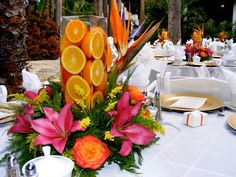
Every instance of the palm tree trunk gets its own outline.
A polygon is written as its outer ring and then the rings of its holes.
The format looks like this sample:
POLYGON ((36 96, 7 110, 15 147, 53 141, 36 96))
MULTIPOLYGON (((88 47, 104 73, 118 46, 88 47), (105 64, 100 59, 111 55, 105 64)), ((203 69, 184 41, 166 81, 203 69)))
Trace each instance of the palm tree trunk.
POLYGON ((25 13, 24 2, 23 0, 10 0, 6 1, 0 1, 0 33, 1 31, 0 38, 0 60, 1 58, 0 67, 1 72, 4 70, 4 76, 6 79, 6 86, 8 87, 8 91, 11 93, 18 91, 22 81, 21 74, 22 69, 27 65, 28 55, 27 57, 27 52, 25 44, 25 40, 27 31, 27 25, 25 17, 25 13))
POLYGON ((60 21, 62 14, 62 0, 56 0, 56 23, 59 30, 60 25, 60 21))
POLYGON ((170 38, 173 42, 175 45, 181 38, 181 0, 169 0, 168 13, 168 29, 170 36, 170 38))

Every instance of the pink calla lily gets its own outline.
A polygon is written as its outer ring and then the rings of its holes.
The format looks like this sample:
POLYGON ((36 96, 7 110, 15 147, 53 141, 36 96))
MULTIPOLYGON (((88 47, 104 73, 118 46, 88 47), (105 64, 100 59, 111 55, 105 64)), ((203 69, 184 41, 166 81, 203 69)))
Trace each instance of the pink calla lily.
POLYGON ((117 105, 117 109, 118 110, 109 112, 108 114, 115 117, 112 128, 110 133, 114 136, 123 139, 122 145, 119 154, 123 156, 127 156, 132 150, 132 144, 145 145, 149 144, 155 137, 155 133, 154 133, 144 126, 139 124, 133 124, 132 120, 134 116, 136 116, 137 115, 139 111, 141 106, 141 102, 137 102, 134 106, 129 104, 130 96, 128 92, 125 92, 122 96, 117 105))
POLYGON ((48 107, 43 108, 45 115, 46 118, 42 118, 35 120, 32 121, 32 128, 39 133, 38 137, 36 138, 35 143, 37 145, 43 145, 52 144, 59 153, 62 153, 64 149, 69 136, 70 136, 71 132, 74 132, 78 130, 83 131, 86 129, 80 127, 80 121, 73 121, 73 115, 70 109, 73 103, 67 103, 62 109, 59 113, 48 107))
POLYGON ((17 117, 13 125, 9 130, 8 133, 16 132, 19 133, 30 133, 34 132, 34 131, 31 126, 32 117, 34 113, 34 109, 33 111, 31 104, 26 104, 25 106, 23 115, 21 115, 17 116, 17 117))

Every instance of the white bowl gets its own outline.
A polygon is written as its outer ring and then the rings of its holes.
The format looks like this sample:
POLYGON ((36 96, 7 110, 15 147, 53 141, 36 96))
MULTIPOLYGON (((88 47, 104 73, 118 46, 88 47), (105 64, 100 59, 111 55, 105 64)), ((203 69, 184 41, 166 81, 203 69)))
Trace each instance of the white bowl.
POLYGON ((71 177, 74 166, 74 162, 68 158, 58 155, 50 155, 50 148, 49 146, 45 146, 45 147, 43 147, 44 156, 38 157, 33 159, 29 161, 23 165, 22 170, 22 171, 25 176, 25 169, 27 164, 31 162, 31 163, 35 164, 37 172, 39 176, 37 177, 71 177), (49 148, 49 152, 48 154, 48 150, 49 148))

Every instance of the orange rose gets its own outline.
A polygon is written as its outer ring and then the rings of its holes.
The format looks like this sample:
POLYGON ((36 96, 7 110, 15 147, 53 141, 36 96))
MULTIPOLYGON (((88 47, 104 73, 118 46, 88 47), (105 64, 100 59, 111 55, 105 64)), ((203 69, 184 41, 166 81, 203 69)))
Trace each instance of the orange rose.
POLYGON ((131 99, 132 99, 136 101, 141 101, 145 100, 145 97, 143 93, 139 91, 136 87, 132 86, 128 86, 128 89, 130 93, 131 99))
POLYGON ((106 160, 110 154, 110 152, 106 144, 101 141, 95 137, 90 135, 82 138, 77 138, 75 143, 73 147, 73 156, 76 162, 80 167, 84 168, 88 168, 94 170, 95 170, 101 166, 106 160))

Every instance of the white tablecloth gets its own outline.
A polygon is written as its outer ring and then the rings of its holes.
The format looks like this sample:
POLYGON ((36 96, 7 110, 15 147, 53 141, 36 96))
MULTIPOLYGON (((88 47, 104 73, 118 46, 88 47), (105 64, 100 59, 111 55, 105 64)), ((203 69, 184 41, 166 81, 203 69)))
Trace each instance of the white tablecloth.
MULTIPOLYGON (((227 110, 224 117, 220 117, 215 113, 209 113, 208 124, 202 127, 193 128, 185 126, 182 122, 182 113, 162 111, 164 112, 162 114, 165 122, 175 125, 178 129, 166 124, 164 124, 166 128, 166 135, 162 137, 156 144, 144 150, 143 153, 144 162, 139 171, 142 174, 132 174, 128 172, 119 170, 118 166, 114 164, 108 165, 99 172, 99 177, 155 177, 236 177, 236 131, 227 126, 227 118, 231 115, 236 113, 227 110)), ((0 124, 0 149, 3 150, 7 143, 7 139, 6 130, 9 126, 9 124, 0 124)), ((0 166, 0 177, 5 177, 5 166, 0 166)))

